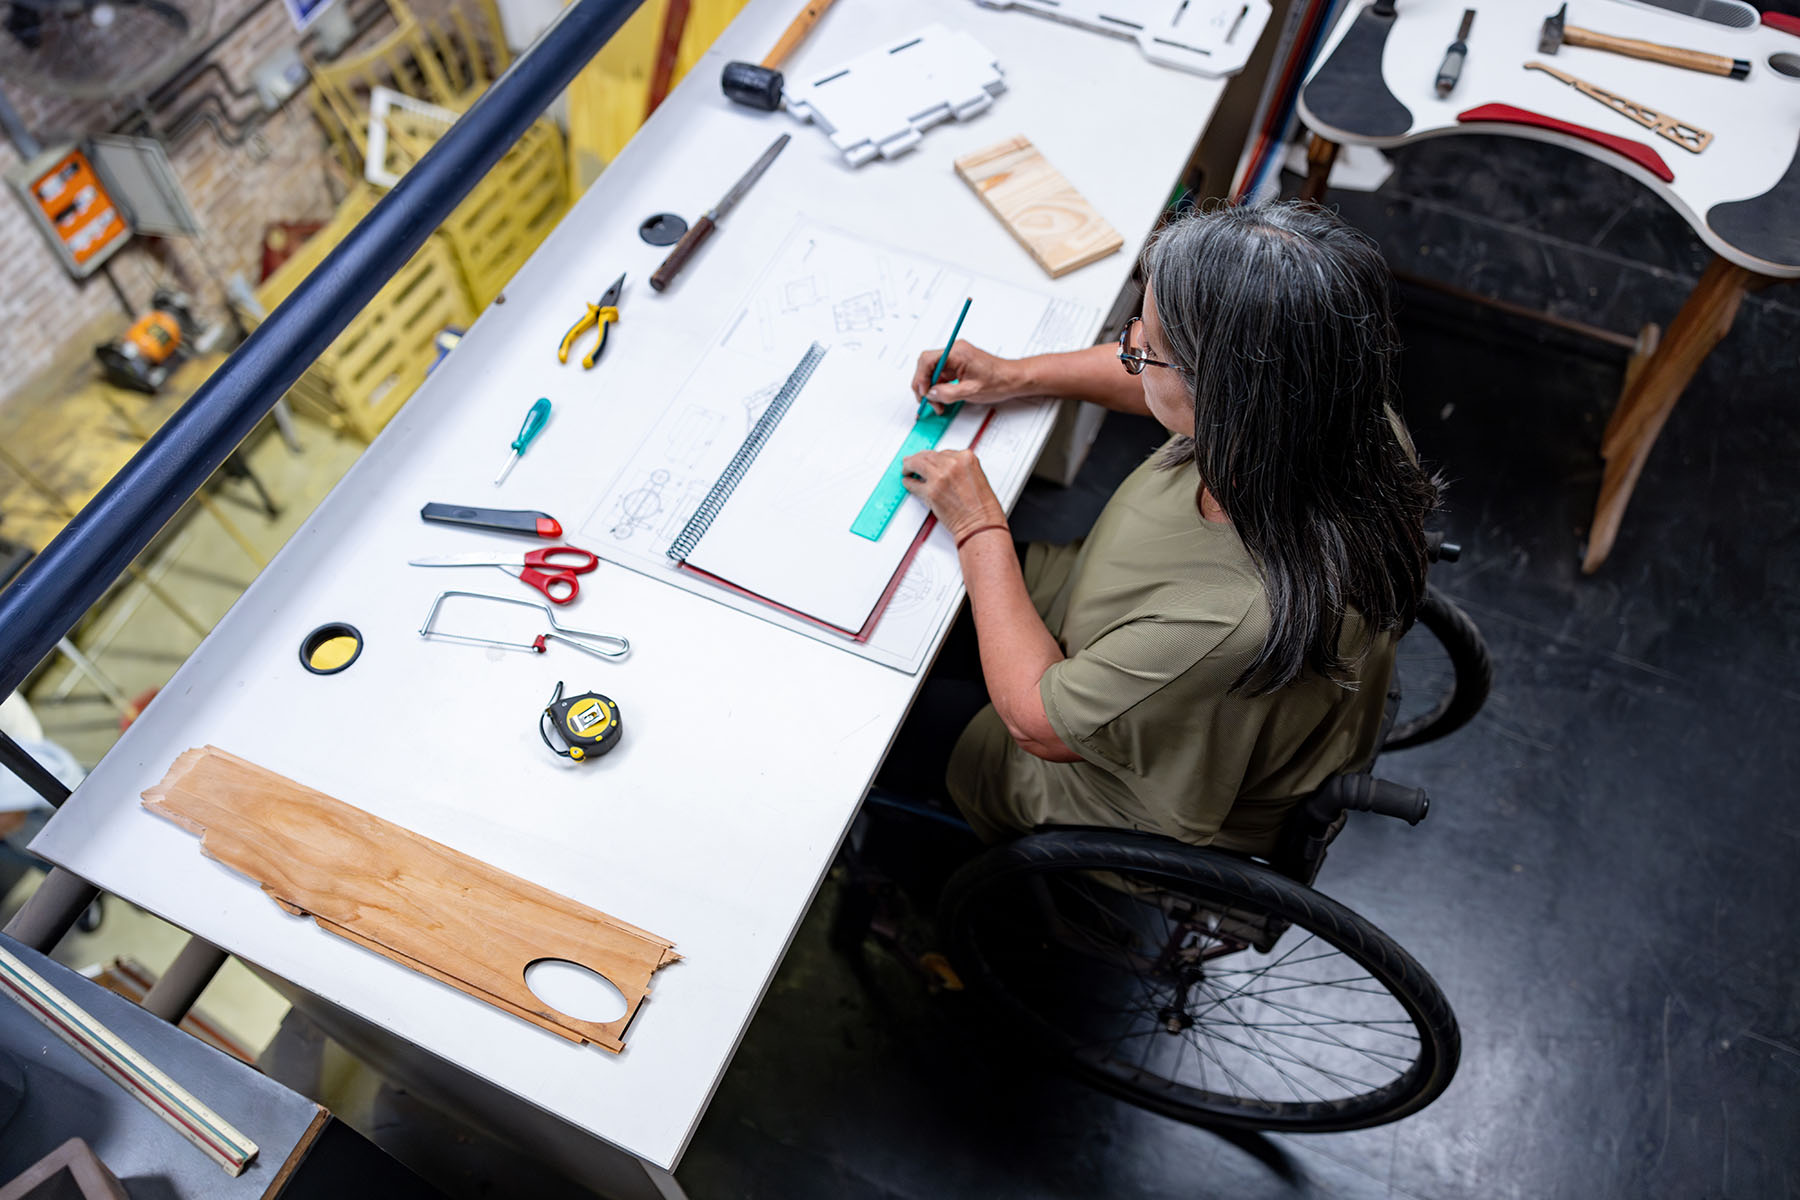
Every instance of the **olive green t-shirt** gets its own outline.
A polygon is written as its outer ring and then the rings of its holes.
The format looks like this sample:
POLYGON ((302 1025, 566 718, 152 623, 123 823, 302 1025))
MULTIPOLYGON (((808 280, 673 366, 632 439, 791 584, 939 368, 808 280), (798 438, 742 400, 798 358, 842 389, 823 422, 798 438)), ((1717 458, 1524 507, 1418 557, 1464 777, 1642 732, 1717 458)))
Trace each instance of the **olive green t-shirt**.
POLYGON ((1393 637, 1383 634, 1364 646, 1361 620, 1346 619, 1340 647, 1353 664, 1354 685, 1309 676, 1273 694, 1254 696, 1229 690, 1265 642, 1270 617, 1259 573, 1231 525, 1204 520, 1196 509, 1197 477, 1192 468, 1162 471, 1148 461, 1124 480, 1081 545, 1066 547, 1032 546, 1024 567, 1034 603, 1067 656, 1044 674, 1039 689, 1051 726, 1082 762, 1053 764, 1018 747, 991 706, 982 710, 959 738, 946 773, 950 793, 980 835, 992 841, 1045 824, 1120 826, 1253 853, 1268 853, 1291 802, 1339 771, 1367 760, 1377 736, 1393 662, 1393 637))

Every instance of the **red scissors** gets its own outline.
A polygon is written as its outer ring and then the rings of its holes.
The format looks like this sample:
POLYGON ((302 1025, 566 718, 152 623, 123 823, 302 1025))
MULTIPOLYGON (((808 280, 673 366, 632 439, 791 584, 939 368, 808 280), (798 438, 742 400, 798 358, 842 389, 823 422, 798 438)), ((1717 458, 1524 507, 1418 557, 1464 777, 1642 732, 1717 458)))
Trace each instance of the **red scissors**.
POLYGON ((525 552, 523 556, 482 553, 437 556, 410 560, 410 565, 425 567, 493 566, 513 575, 540 592, 553 603, 560 605, 573 601, 579 594, 578 576, 595 570, 599 561, 596 555, 586 550, 570 546, 557 546, 525 552))

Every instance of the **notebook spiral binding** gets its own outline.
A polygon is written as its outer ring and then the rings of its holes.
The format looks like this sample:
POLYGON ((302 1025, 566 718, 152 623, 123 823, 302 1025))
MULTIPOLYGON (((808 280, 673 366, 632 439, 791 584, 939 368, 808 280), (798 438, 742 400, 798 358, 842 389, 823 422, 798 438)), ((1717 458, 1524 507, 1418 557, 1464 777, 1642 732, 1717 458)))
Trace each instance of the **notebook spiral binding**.
POLYGON ((826 353, 827 347, 815 340, 794 369, 685 526, 666 552, 668 557, 678 563, 684 562, 693 551, 751 466, 826 353))

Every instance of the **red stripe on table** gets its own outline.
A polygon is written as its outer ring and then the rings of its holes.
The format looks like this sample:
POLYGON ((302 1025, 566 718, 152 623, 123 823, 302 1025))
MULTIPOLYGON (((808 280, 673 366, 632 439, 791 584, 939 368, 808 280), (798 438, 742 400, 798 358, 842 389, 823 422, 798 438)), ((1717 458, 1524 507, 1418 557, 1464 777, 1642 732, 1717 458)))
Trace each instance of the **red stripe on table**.
POLYGON ((1673 182, 1674 173, 1656 151, 1645 144, 1588 127, 1506 104, 1490 103, 1457 114, 1459 123, 1488 123, 1524 125, 1560 132, 1595 144, 1626 157, 1665 182, 1673 182))
POLYGON ((1769 12, 1762 12, 1760 21, 1766 26, 1795 36, 1800 37, 1800 17, 1781 13, 1769 12))

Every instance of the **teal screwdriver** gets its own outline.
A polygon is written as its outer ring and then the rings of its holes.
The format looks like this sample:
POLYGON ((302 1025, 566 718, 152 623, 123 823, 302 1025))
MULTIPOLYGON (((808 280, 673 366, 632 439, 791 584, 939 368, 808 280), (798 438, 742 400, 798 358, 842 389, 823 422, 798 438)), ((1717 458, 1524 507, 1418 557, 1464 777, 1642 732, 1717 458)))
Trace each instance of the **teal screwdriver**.
POLYGON ((527 448, 538 435, 546 424, 551 410, 551 401, 547 398, 540 398, 530 408, 516 438, 511 443, 512 453, 502 470, 494 481, 494 486, 499 487, 506 479, 527 448))

